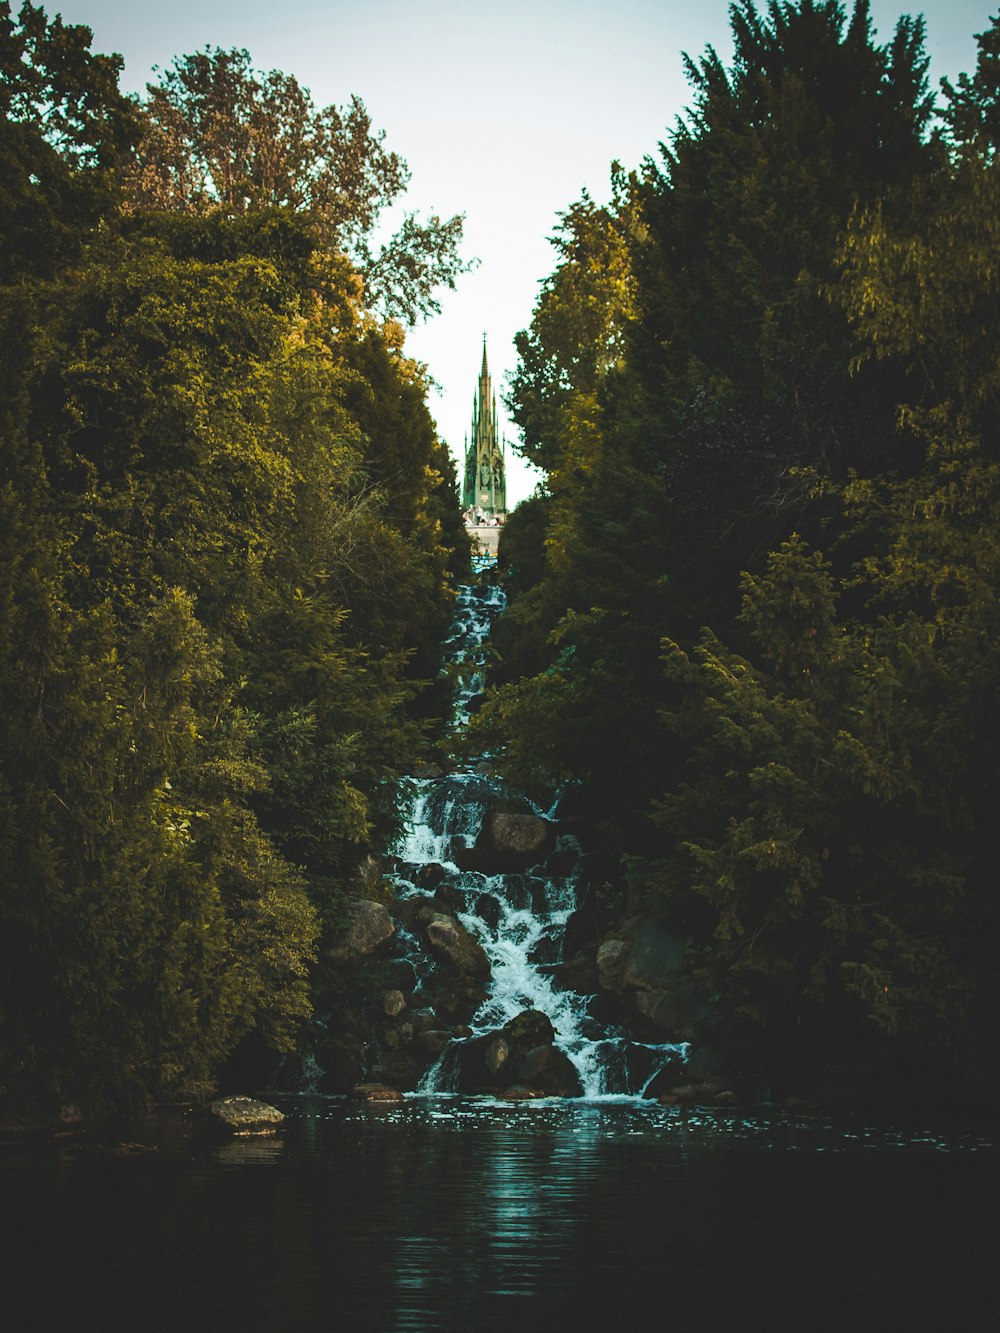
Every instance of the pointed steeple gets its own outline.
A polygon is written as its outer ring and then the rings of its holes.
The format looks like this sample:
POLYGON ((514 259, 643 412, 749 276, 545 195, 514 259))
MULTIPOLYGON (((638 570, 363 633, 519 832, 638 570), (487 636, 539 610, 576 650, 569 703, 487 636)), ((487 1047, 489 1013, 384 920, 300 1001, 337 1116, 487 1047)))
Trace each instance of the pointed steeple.
POLYGON ((466 451, 463 493, 463 507, 479 510, 491 517, 504 513, 506 509, 505 486, 505 466, 503 445, 498 436, 498 423, 496 397, 492 390, 487 353, 486 336, 484 332, 482 359, 478 385, 473 401, 472 428, 466 451))

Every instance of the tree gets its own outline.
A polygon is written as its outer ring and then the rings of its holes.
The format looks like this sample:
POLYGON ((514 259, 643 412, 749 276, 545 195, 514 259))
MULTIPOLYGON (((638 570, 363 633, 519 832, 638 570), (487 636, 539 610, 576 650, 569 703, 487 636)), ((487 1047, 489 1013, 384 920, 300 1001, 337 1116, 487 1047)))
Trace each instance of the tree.
POLYGON ((15 21, 9 0, 3 0, 0 9, 0 286, 35 276, 52 276, 59 264, 75 257, 86 233, 114 208, 114 172, 138 132, 133 110, 117 87, 121 58, 90 53, 90 30, 47 18, 42 8, 24 2, 15 21))
POLYGON ((434 290, 441 286, 452 288, 465 267, 457 255, 462 232, 462 218, 420 220, 411 212, 384 245, 375 242, 380 216, 405 190, 410 177, 403 159, 384 148, 384 132, 375 133, 363 102, 354 96, 346 107, 317 108, 293 75, 253 70, 246 50, 207 50, 175 59, 139 106, 144 132, 126 181, 131 208, 203 213, 217 208, 235 214, 276 206, 302 215, 320 247, 348 256, 364 280, 366 305, 411 324, 441 309, 434 290))
POLYGON ((898 209, 875 206, 857 210, 846 233, 839 257, 842 275, 837 296, 863 337, 857 365, 873 360, 895 362, 905 367, 908 376, 906 400, 910 409, 946 407, 959 415, 991 451, 997 447, 998 374, 997 370, 996 265, 998 191, 1000 184, 996 159, 997 69, 1000 17, 977 40, 980 48, 975 76, 960 75, 957 88, 942 80, 946 99, 943 111, 951 157, 913 192, 913 206, 901 215, 898 209))
POLYGON ((550 478, 528 554, 544 553, 544 566, 513 599, 503 636, 511 669, 477 718, 514 780, 582 783, 576 802, 597 877, 612 882, 620 911, 650 910, 691 940, 690 965, 717 1004, 716 1042, 780 1086, 821 1080, 831 1062, 853 1070, 855 1091, 879 1072, 914 1079, 931 1049, 958 1088, 990 1088, 995 981, 981 942, 996 920, 989 875, 997 853, 989 805, 995 756, 996 367, 992 118, 995 28, 985 35, 977 76, 947 90, 946 135, 932 133, 921 21, 902 19, 886 47, 872 42, 868 6, 803 1, 732 7, 735 59, 728 70, 712 51, 689 65, 695 104, 661 153, 630 185, 624 247, 628 302, 586 276, 586 246, 561 263, 541 296, 515 381, 513 406, 550 478), (596 359, 594 330, 616 329, 614 358, 596 359))
MULTIPOLYGON (((616 821, 637 844, 648 840, 641 817, 658 764, 658 738, 649 725, 662 689, 656 659, 663 633, 690 646, 705 622, 728 637, 739 608, 739 571, 759 564, 793 525, 815 534, 836 517, 816 501, 807 473, 912 464, 919 453, 895 428, 900 372, 895 364, 851 378, 855 336, 846 313, 828 294, 837 272, 838 242, 858 199, 877 199, 936 160, 924 140, 929 111, 921 24, 903 20, 887 48, 872 42, 867 4, 858 3, 848 22, 841 5, 825 3, 773 4, 760 16, 750 2, 733 6, 734 61, 726 70, 713 51, 688 64, 695 103, 655 162, 631 179, 615 173, 612 205, 600 209, 586 198, 567 213, 557 237, 558 264, 540 296, 512 386, 510 408, 525 432, 525 451, 547 468, 543 578, 512 599, 504 637, 509 661, 536 675, 572 665, 573 676, 591 702, 593 726, 553 718, 567 770, 587 779, 612 839, 616 821), (608 761, 596 743, 614 737, 608 761)), ((508 696, 506 723, 517 728, 514 694, 508 696)))
POLYGON ((960 156, 971 153, 990 163, 994 160, 1000 141, 1000 16, 992 17, 990 27, 976 36, 978 48, 976 70, 972 75, 960 73, 956 87, 948 79, 941 80, 946 100, 943 116, 950 143, 960 156))
POLYGON ((398 326, 375 327, 354 268, 292 203, 120 213, 114 178, 135 118, 115 85, 116 61, 89 55, 87 30, 66 28, 26 5, 19 26, 2 10, 5 117, 0 123, 0 218, 10 222, 0 281, 0 869, 0 1097, 20 1104, 68 1099, 95 1111, 169 1094, 202 1095, 246 1040, 287 1052, 310 1013, 317 943, 337 931, 339 908, 365 858, 387 848, 400 823, 399 780, 426 741, 417 698, 451 600, 447 531, 458 529, 457 496, 447 511, 421 372, 401 354, 398 326))
POLYGON ((612 164, 612 202, 606 206, 596 205, 586 192, 560 216, 551 242, 558 256, 555 270, 543 285, 529 329, 518 334, 515 341, 519 359, 505 400, 524 438, 520 448, 535 465, 551 472, 559 468, 561 455, 568 451, 566 418, 575 395, 593 400, 606 374, 620 364, 624 356, 627 325, 634 309, 635 287, 631 269, 631 252, 641 226, 633 180, 612 164))
MULTIPOLYGON (((657 909, 690 933, 692 966, 727 1014, 726 1041, 761 1058, 761 1043, 776 1046, 765 1062, 784 1079, 817 1078, 829 1065, 844 1061, 871 1077, 873 1057, 891 1071, 903 1057, 915 1064, 933 1049, 964 1075, 979 1059, 973 1029, 989 986, 987 973, 968 948, 983 919, 980 891, 957 830, 967 823, 946 783, 966 783, 939 745, 943 733, 932 724, 957 657, 941 653, 929 626, 900 608, 875 630, 836 619, 836 589, 825 561, 794 538, 771 556, 766 575, 745 578, 744 620, 751 629, 760 665, 734 655, 708 633, 694 655, 666 642, 663 649, 672 698, 666 719, 674 737, 676 775, 655 806, 654 820, 664 839, 661 856, 646 866, 645 885, 657 909)), ((974 660, 985 666, 985 640, 976 646, 974 660)))

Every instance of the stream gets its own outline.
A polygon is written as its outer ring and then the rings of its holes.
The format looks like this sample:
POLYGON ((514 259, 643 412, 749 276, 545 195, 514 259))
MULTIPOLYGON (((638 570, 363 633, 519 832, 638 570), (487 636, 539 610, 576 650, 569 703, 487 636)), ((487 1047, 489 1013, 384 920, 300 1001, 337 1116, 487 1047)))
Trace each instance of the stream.
MULTIPOLYGON (((460 867, 455 858, 475 847, 486 812, 501 792, 482 756, 475 756, 443 776, 419 780, 407 832, 395 849, 398 864, 394 877, 398 899, 421 895, 427 867, 441 867, 438 891, 461 904, 457 917, 483 947, 491 964, 488 994, 471 1021, 472 1036, 452 1041, 420 1083, 417 1092, 430 1095, 457 1091, 464 1057, 483 1038, 527 1010, 547 1016, 555 1033, 555 1043, 575 1069, 582 1095, 589 1099, 647 1095, 664 1068, 681 1066, 688 1053, 687 1042, 639 1042, 618 1027, 609 1027, 592 1014, 593 997, 559 986, 553 970, 563 961, 566 924, 577 907, 580 849, 574 837, 556 832, 553 847, 545 861, 520 873, 488 874, 460 867)), ((484 671, 492 622, 505 606, 503 589, 485 581, 460 588, 447 657, 459 670, 453 718, 454 730, 464 728, 485 687, 484 671)), ((557 809, 532 808, 535 816, 552 821, 557 809)), ((484 574, 490 566, 481 560, 479 570, 484 574)))

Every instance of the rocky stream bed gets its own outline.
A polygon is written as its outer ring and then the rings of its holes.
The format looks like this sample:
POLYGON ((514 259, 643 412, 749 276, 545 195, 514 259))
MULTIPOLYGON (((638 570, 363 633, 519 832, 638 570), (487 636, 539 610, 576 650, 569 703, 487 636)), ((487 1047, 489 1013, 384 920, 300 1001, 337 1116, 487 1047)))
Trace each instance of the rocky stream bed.
MULTIPOLYGON (((640 1096, 723 1105, 737 1095, 707 1054, 690 1046, 699 1015, 681 974, 683 943, 654 920, 634 917, 598 927, 579 843, 560 800, 546 811, 504 791, 481 755, 444 770, 430 765, 412 778, 413 802, 406 832, 387 865, 370 864, 348 907, 343 936, 330 955, 340 978, 338 995, 313 1026, 313 1048, 302 1063, 290 1062, 279 1076, 279 1087, 337 1093, 359 1088, 362 1095, 385 1099, 395 1092, 486 1093, 507 1098, 640 1096)), ((483 670, 491 624, 503 607, 503 593, 486 568, 458 597, 448 654, 460 669, 453 726, 464 727, 484 687, 483 670)))

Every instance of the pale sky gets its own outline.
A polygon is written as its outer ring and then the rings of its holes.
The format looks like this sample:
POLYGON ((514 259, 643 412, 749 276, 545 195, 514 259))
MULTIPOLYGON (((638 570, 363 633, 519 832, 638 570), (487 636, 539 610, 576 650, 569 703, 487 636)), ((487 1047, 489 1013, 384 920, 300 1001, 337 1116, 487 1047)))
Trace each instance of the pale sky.
MULTIPOLYGON (((261 5, 251 0, 48 0, 47 11, 93 28, 95 49, 124 56, 124 90, 141 91, 156 66, 207 46, 247 48, 257 69, 281 68, 310 90, 317 105, 344 104, 353 93, 361 97, 387 145, 405 158, 413 176, 404 207, 423 213, 466 214, 465 255, 480 262, 453 293, 443 292, 441 315, 409 334, 407 347, 441 387, 429 400, 440 433, 458 459, 468 427, 485 331, 495 390, 515 363, 513 336, 529 324, 540 281, 552 271, 554 254, 547 242, 557 216, 587 188, 598 201, 607 200, 610 161, 632 168, 655 150, 690 100, 680 53, 699 55, 711 43, 725 60, 729 55, 728 0, 462 0, 289 0, 261 5)), ((871 8, 880 41, 888 41, 899 13, 925 14, 933 79, 975 68, 975 33, 986 29, 997 0, 931 0, 912 5, 873 0, 871 8)), ((508 504, 513 505, 533 489, 531 470, 508 450, 508 504)), ((500 404, 501 430, 516 439, 500 404)))

